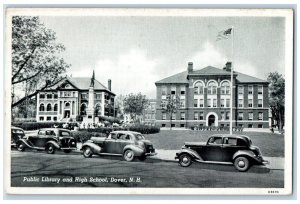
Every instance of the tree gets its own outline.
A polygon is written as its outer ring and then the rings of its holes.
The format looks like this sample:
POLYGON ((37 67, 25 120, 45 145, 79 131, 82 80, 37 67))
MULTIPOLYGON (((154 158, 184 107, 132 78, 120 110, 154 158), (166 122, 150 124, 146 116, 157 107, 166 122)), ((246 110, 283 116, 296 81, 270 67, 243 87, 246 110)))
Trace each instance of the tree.
POLYGON ((168 94, 165 100, 162 100, 161 105, 162 110, 168 115, 169 115, 170 123, 170 129, 172 129, 172 115, 177 113, 177 111, 180 107, 180 99, 178 95, 174 95, 168 94))
POLYGON ((56 83, 62 78, 62 75, 70 65, 65 62, 64 59, 59 57, 59 54, 66 49, 62 44, 56 42, 56 36, 55 32, 45 27, 40 21, 39 17, 21 16, 14 16, 12 19, 12 76, 11 80, 12 84, 12 108, 21 104, 25 101, 37 95, 38 90, 43 90, 54 85, 56 83), (22 87, 25 89, 17 91, 23 91, 24 96, 16 98, 15 89, 22 87))
POLYGON ((269 103, 272 115, 272 126, 274 121, 275 120, 279 130, 282 130, 284 123, 285 102, 285 80, 282 75, 276 72, 271 72, 268 77, 267 79, 269 83, 269 103))
POLYGON ((148 107, 149 103, 149 101, 146 97, 146 96, 141 94, 141 93, 136 94, 132 94, 132 93, 126 96, 125 96, 123 105, 124 107, 124 113, 126 113, 130 114, 131 118, 137 121, 137 116, 138 116, 142 115, 144 110, 148 107))

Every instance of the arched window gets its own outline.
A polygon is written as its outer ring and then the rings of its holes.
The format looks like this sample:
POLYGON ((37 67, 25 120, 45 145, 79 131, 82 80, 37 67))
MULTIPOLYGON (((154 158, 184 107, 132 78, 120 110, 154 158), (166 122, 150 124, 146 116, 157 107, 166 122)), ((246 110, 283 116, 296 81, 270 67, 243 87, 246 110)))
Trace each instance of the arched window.
POLYGON ((216 92, 217 88, 217 83, 214 81, 212 81, 208 83, 208 94, 217 94, 217 90, 216 92))
POLYGON ((58 111, 58 105, 56 103, 54 106, 54 111, 58 111))
POLYGON ((66 103, 65 104, 65 108, 70 108, 70 103, 68 102, 66 103))
POLYGON ((52 108, 50 103, 49 105, 48 103, 47 107, 47 111, 51 111, 52 108))
POLYGON ((40 104, 39 111, 45 111, 45 107, 44 104, 40 104))
POLYGON ((230 86, 229 82, 226 81, 222 83, 221 86, 221 94, 230 94, 230 86))
POLYGON ((196 82, 194 86, 194 94, 197 95, 202 95, 204 92, 204 86, 202 82, 196 82))

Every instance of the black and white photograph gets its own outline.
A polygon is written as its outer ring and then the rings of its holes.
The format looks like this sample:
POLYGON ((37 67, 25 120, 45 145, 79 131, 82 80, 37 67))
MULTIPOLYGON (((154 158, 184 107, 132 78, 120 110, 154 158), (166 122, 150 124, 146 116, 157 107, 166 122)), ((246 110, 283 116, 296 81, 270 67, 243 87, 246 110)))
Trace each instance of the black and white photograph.
POLYGON ((292 135, 293 41, 293 9, 128 9, 104 8, 100 9, 36 8, 8 8, 5 17, 5 133, 4 141, 7 155, 5 169, 5 187, 9 194, 55 194, 159 194, 262 195, 288 195, 292 193, 292 135))

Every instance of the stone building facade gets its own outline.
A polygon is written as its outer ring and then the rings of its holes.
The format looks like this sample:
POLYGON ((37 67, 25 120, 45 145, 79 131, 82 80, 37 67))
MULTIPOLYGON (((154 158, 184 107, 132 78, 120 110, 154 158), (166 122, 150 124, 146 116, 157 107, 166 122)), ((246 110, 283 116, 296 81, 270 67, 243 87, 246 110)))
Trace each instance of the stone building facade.
POLYGON ((94 75, 90 78, 77 77, 79 78, 66 77, 51 87, 39 92, 37 96, 37 108, 36 121, 68 121, 71 119, 74 121, 81 121, 89 123, 97 122, 99 116, 114 116, 114 102, 115 94, 111 90, 111 80, 108 81, 108 88, 95 79, 94 75))
MULTIPOLYGON (((177 113, 172 115, 172 127, 179 127, 204 126, 230 126, 230 95, 231 63, 227 62, 225 67, 221 69, 210 66, 197 70, 193 70, 193 63, 190 62, 186 71, 179 73, 156 82, 155 84, 157 89, 156 122, 160 127, 170 127, 169 116, 161 108, 161 104, 168 94, 180 96, 180 108, 177 113)), ((233 127, 256 128, 268 128, 269 124, 268 111, 269 111, 268 94, 268 82, 264 80, 234 71, 233 78, 233 98, 232 102, 233 108, 233 127)))

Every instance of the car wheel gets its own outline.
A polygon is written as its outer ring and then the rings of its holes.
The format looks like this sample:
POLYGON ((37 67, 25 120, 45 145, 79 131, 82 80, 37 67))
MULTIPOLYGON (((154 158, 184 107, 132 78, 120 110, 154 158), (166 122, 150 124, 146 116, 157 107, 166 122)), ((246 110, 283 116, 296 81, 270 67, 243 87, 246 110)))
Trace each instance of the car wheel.
POLYGON ((63 151, 65 152, 63 153, 69 153, 73 150, 67 149, 63 151))
POLYGON ((25 145, 21 142, 22 143, 18 143, 17 146, 17 150, 21 152, 25 150, 25 145))
POLYGON ((141 161, 145 161, 147 157, 144 155, 137 158, 141 161))
POLYGON ((237 170, 243 172, 247 171, 248 170, 250 166, 250 162, 249 162, 248 158, 244 157, 240 156, 242 157, 237 157, 234 161, 234 165, 237 170))
POLYGON ((192 159, 190 155, 188 154, 182 154, 181 156, 180 154, 179 161, 180 166, 185 167, 187 167, 191 165, 192 163, 192 159))
POLYGON ((55 146, 52 144, 50 144, 46 146, 46 152, 49 154, 54 154, 55 152, 55 146))
POLYGON ((129 161, 133 161, 134 157, 134 152, 133 151, 129 149, 130 150, 126 150, 123 155, 123 156, 125 160, 131 162, 129 161))
POLYGON ((91 148, 87 146, 88 147, 84 147, 83 150, 83 155, 85 158, 89 158, 92 157, 93 153, 91 148))

